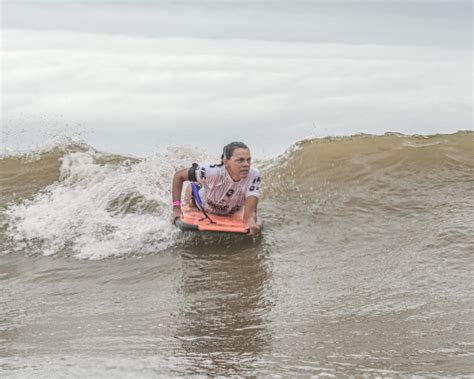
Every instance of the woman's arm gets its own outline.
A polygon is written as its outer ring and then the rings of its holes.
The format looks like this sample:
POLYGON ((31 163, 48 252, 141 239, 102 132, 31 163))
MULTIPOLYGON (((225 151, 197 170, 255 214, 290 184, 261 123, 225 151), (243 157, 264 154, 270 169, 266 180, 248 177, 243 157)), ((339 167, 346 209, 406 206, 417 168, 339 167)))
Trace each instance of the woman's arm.
POLYGON ((188 169, 183 169, 176 172, 173 178, 172 185, 172 199, 173 203, 179 202, 179 205, 173 205, 172 212, 172 222, 174 223, 177 218, 182 216, 182 212, 180 202, 181 204, 181 195, 184 182, 188 180, 188 169))
POLYGON ((249 229, 249 234, 254 235, 259 232, 261 227, 258 222, 257 213, 258 197, 254 196, 250 196, 245 199, 244 210, 244 222, 249 229))

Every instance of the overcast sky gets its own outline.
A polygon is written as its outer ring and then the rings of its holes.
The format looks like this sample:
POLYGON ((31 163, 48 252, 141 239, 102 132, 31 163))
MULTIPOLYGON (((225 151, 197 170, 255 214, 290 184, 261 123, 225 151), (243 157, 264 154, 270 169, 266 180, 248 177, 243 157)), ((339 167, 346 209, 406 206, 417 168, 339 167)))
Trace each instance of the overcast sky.
POLYGON ((3 1, 2 27, 10 28, 54 29, 160 37, 180 37, 234 39, 253 39, 333 43, 425 45, 470 48, 472 44, 472 2, 459 0, 440 1, 432 0, 411 1, 403 0, 359 1, 244 1, 99 1, 41 1, 8 1, 3 1))
POLYGON ((47 129, 85 133, 87 141, 96 147, 115 151, 147 154, 164 146, 185 144, 210 148, 233 139, 244 139, 266 153, 280 152, 296 141, 307 136, 344 135, 360 132, 379 134, 390 131, 423 134, 454 131, 472 128, 472 1, 333 1, 329 2, 267 1, 215 1, 133 1, 128 2, 72 1, 3 1, 1 9, 2 29, 2 143, 13 145, 23 139, 41 139, 47 129))

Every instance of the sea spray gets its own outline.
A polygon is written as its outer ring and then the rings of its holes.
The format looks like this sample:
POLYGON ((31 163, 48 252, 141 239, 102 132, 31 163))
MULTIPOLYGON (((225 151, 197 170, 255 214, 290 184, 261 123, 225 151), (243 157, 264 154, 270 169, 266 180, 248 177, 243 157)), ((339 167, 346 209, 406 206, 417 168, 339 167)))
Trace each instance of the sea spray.
POLYGON ((72 252, 79 257, 97 259, 114 256, 123 256, 139 250, 143 253, 164 249, 173 239, 174 229, 167 218, 169 194, 169 182, 162 178, 169 178, 174 168, 164 160, 145 160, 132 164, 126 160, 118 165, 102 165, 97 162, 96 154, 92 152, 75 152, 62 157, 59 181, 52 184, 31 199, 9 208, 6 212, 10 222, 8 234, 17 241, 29 241, 32 246, 46 255, 67 251, 72 252))

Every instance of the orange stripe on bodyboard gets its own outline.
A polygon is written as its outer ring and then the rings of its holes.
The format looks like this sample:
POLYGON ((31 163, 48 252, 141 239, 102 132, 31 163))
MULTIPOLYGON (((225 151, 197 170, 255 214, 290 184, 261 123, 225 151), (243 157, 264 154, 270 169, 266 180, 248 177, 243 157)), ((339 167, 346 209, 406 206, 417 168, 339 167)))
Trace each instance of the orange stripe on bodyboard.
POLYGON ((197 226, 199 231, 233 232, 238 233, 248 233, 248 229, 243 222, 243 212, 239 212, 228 216, 223 216, 211 214, 209 216, 216 224, 211 223, 200 211, 185 205, 182 207, 183 215, 180 220, 186 224, 197 226))

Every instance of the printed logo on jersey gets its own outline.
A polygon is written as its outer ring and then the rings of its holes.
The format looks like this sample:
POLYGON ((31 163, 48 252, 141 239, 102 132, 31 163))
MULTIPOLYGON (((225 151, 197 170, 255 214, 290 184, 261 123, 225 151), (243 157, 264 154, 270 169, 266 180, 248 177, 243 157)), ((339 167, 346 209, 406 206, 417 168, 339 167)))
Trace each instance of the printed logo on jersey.
POLYGON ((235 192, 234 191, 233 189, 229 189, 229 190, 226 194, 227 197, 233 196, 231 195, 235 192))
POLYGON ((260 177, 257 177, 253 179, 252 184, 249 189, 251 192, 256 190, 259 191, 260 189, 259 185, 260 181, 260 177))
POLYGON ((206 171, 205 167, 201 167, 200 170, 200 176, 204 181, 206 178, 206 171))
POLYGON ((222 212, 226 212, 229 207, 229 205, 222 204, 224 205, 218 204, 210 199, 207 199, 207 204, 217 211, 222 212))

